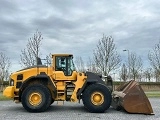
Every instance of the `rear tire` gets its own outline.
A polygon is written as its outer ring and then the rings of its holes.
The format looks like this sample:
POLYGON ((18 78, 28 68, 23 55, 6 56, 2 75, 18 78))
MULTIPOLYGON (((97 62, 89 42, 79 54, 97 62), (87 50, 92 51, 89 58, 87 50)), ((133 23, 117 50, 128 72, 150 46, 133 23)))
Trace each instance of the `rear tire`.
POLYGON ((111 93, 109 89, 104 85, 100 84, 92 84, 88 86, 83 93, 82 97, 83 103, 86 109, 87 108, 90 112, 97 113, 101 113, 108 109, 110 107, 112 99, 111 93))
POLYGON ((24 91, 23 91, 21 99, 22 104, 25 109, 30 112, 42 112, 46 110, 50 105, 51 101, 51 95, 49 89, 45 86, 41 84, 36 84, 28 86, 24 91))

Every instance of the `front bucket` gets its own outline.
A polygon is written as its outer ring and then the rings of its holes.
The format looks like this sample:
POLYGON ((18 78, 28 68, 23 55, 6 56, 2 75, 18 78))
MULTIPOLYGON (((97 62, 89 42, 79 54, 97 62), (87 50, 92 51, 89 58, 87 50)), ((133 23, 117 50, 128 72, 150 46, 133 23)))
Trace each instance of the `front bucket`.
POLYGON ((113 92, 113 97, 112 104, 113 108, 117 109, 118 111, 121 108, 125 109, 127 112, 132 113, 136 113, 149 114, 153 114, 153 110, 149 101, 146 95, 139 84, 139 83, 133 80, 131 80, 131 81, 123 85, 122 85, 116 89, 117 90, 113 92))

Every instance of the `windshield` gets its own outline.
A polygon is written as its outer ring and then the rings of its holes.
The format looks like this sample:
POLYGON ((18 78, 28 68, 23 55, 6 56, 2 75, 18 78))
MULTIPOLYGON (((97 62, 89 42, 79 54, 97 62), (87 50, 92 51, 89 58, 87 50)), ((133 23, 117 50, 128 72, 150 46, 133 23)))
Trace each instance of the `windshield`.
POLYGON ((73 60, 73 57, 69 57, 68 60, 68 65, 71 71, 75 71, 76 70, 75 67, 73 60))

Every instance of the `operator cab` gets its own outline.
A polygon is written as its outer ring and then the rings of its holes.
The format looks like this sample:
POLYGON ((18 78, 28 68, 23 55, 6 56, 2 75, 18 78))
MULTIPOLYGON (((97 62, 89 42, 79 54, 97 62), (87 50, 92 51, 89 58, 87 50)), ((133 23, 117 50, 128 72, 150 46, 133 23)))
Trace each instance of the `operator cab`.
POLYGON ((75 71, 75 67, 73 61, 73 55, 64 54, 60 55, 62 54, 58 54, 56 55, 52 55, 53 60, 53 62, 55 58, 55 71, 63 71, 64 75, 67 76, 71 76, 73 71, 75 71))

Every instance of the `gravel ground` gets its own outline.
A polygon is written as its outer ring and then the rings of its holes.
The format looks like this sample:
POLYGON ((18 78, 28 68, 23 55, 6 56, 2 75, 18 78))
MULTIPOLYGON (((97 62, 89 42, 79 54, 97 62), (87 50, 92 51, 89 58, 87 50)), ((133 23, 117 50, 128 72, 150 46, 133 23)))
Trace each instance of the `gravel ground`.
POLYGON ((65 102, 64 105, 57 105, 57 102, 51 105, 47 111, 40 113, 30 113, 25 110, 22 106, 21 104, 16 104, 12 101, 0 101, 0 120, 56 120, 80 120, 98 120, 102 119, 108 120, 106 119, 113 120, 155 120, 160 120, 160 98, 152 98, 148 99, 150 100, 155 115, 151 115, 135 114, 129 114, 123 111, 118 111, 114 110, 111 106, 105 113, 90 113, 84 108, 82 103, 75 103, 65 102))

